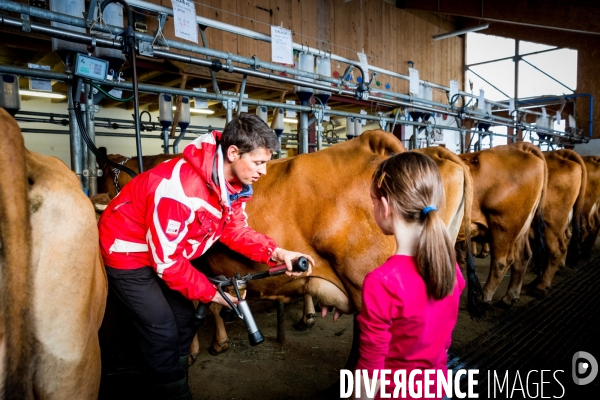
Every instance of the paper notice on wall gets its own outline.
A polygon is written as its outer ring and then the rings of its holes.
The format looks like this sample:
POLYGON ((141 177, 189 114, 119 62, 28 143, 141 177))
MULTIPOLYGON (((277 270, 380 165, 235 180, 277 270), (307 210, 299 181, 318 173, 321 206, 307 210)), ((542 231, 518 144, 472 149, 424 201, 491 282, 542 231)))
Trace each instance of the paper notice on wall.
POLYGON ((558 111, 556 111, 556 122, 557 124, 561 124, 562 119, 561 118, 561 113, 558 111))
POLYGON ((515 110, 515 105, 514 98, 510 98, 509 101, 509 116, 513 115, 512 114, 515 110))
POLYGON ((361 68, 363 69, 365 77, 364 76, 365 81, 363 82, 368 83, 369 81, 369 67, 368 60, 366 54, 362 52, 357 53, 361 68))
MULTIPOLYGON (((368 115, 367 111, 361 109, 360 112, 361 115, 368 115)), ((366 119, 361 119, 361 123, 363 126, 366 125, 366 119)))
POLYGON ((189 0, 171 0, 173 8, 173 16, 175 32, 175 36, 184 39, 197 43, 198 43, 198 28, 196 20, 196 11, 194 2, 189 0))
POLYGON ((292 31, 279 26, 271 26, 271 40, 272 62, 287 64, 294 64, 293 56, 293 52, 292 31))
POLYGON ((450 80, 450 87, 449 96, 450 102, 458 100, 453 97, 459 93, 459 82, 454 80, 450 80))
MULTIPOLYGON (((194 97, 194 108, 203 109, 208 109, 208 103, 207 99, 205 99, 198 97, 194 97)), ((193 88, 194 91, 202 92, 206 93, 208 89, 204 88, 193 88)))
MULTIPOLYGON (((286 109, 285 113, 285 117, 288 118, 296 118, 296 111, 294 110, 286 109)), ((286 104, 296 104, 296 101, 294 100, 286 100, 286 104)))
MULTIPOLYGON (((29 86, 30 90, 47 91, 52 91, 52 85, 50 80, 37 79, 33 79, 29 78, 29 86)), ((48 71, 52 68, 47 65, 40 65, 28 63, 28 67, 34 69, 48 70, 48 71)))
POLYGON ((418 95, 419 93, 419 72, 418 70, 413 68, 409 68, 409 92, 413 94, 414 95, 418 95))
POLYGON ((485 93, 483 89, 480 89, 479 97, 478 99, 477 108, 480 110, 485 110, 485 93))
POLYGON ((327 112, 327 110, 331 110, 331 107, 329 106, 325 106, 325 111, 323 117, 323 121, 329 122, 330 120, 330 116, 327 112))

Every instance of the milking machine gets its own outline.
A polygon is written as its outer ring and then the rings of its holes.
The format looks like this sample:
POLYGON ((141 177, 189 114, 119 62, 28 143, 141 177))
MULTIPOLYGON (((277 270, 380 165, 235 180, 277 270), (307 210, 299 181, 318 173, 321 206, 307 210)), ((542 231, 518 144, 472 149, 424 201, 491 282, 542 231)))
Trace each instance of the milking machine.
MULTIPOLYGON (((281 275, 287 271, 287 265, 283 264, 271 268, 268 270, 246 275, 242 277, 239 273, 234 277, 229 278, 222 276, 213 277, 208 277, 209 281, 214 284, 221 295, 227 302, 237 317, 243 320, 248 331, 249 342, 251 346, 256 346, 264 341, 264 337, 258 328, 252 314, 247 301, 241 293, 245 290, 247 282, 254 280, 281 275), (237 297, 238 303, 236 306, 223 291, 228 287, 232 287, 233 291, 227 292, 237 297)), ((309 267, 309 261, 304 257, 298 257, 292 261, 293 272, 306 272, 309 267)), ((200 326, 204 323, 206 316, 206 310, 209 304, 200 302, 196 310, 195 315, 200 326)))

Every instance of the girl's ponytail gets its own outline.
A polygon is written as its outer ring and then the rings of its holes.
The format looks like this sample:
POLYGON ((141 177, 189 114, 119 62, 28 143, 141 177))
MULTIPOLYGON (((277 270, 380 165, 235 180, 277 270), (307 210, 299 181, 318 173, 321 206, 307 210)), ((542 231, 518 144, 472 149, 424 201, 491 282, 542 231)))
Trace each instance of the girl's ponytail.
POLYGON ((423 229, 417 247, 416 257, 417 267, 426 285, 428 294, 432 299, 439 300, 452 293, 456 282, 456 258, 453 244, 448 233, 447 229, 436 208, 433 206, 428 206, 422 211, 423 225, 423 229))

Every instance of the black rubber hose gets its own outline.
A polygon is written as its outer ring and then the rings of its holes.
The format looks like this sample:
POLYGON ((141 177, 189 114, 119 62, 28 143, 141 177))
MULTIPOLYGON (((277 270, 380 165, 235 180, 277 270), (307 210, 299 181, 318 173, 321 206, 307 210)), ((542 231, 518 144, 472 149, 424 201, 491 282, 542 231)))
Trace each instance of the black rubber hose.
POLYGON ((98 150, 91 139, 84 124, 80 100, 79 102, 80 89, 78 90, 81 86, 82 79, 80 78, 77 83, 73 85, 73 90, 72 97, 73 95, 74 112, 78 126, 82 136, 88 147, 96 157, 96 158, 104 161, 108 165, 112 167, 123 171, 133 178, 137 175, 134 171, 122 165, 109 160, 103 153, 98 150))

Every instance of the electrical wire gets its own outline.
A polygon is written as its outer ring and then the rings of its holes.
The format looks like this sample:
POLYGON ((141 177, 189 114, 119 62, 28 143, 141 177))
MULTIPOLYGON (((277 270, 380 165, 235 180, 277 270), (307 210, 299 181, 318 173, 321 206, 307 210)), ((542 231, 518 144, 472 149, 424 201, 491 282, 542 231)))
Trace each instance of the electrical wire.
POLYGON ((130 101, 134 99, 134 94, 129 97, 124 99, 116 97, 112 95, 103 89, 98 85, 90 81, 86 80, 85 82, 88 83, 98 90, 106 96, 111 99, 116 101, 125 102, 130 101))

